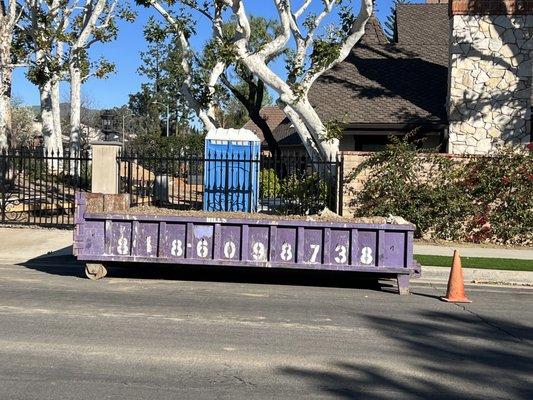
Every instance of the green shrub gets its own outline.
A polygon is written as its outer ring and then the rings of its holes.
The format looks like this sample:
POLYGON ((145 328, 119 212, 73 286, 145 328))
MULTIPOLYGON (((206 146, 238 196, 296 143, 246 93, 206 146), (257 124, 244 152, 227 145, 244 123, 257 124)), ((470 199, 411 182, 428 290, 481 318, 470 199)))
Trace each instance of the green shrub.
POLYGON ((281 184, 281 196, 283 199, 283 206, 280 211, 285 214, 295 214, 302 215, 315 214, 325 208, 328 203, 328 184, 315 172, 310 173, 302 172, 300 173, 294 173, 285 178, 281 184))
POLYGON ((414 143, 397 139, 384 150, 373 154, 352 173, 353 180, 363 172, 368 175, 362 189, 355 194, 351 202, 357 216, 379 216, 398 215, 417 225, 416 236, 449 240, 486 241, 506 243, 530 243, 533 239, 533 159, 531 152, 519 153, 506 149, 495 155, 483 157, 473 157, 459 162, 438 154, 421 154, 414 143))
POLYGON ((464 184, 473 201, 472 207, 474 215, 468 227, 469 240, 478 241, 494 240, 505 243, 519 243, 533 240, 533 152, 523 153, 514 152, 510 149, 505 149, 495 155, 475 158, 471 159, 466 168, 464 184))
POLYGON ((259 184, 260 198, 273 198, 279 195, 281 190, 281 186, 280 181, 274 169, 265 169, 260 171, 259 184))

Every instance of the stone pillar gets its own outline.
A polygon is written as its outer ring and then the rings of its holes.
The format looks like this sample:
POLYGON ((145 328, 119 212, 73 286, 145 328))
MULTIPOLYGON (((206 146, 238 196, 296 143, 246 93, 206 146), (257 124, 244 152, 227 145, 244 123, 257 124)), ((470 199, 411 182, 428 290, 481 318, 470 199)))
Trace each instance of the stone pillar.
POLYGON ((525 0, 450 0, 451 37, 450 44, 449 95, 449 153, 489 154, 504 145, 522 146, 530 141, 531 117, 531 84, 533 69, 533 1, 525 0))
POLYGON ((114 142, 96 142, 92 144, 92 193, 113 194, 119 194, 119 165, 117 160, 122 144, 114 142))

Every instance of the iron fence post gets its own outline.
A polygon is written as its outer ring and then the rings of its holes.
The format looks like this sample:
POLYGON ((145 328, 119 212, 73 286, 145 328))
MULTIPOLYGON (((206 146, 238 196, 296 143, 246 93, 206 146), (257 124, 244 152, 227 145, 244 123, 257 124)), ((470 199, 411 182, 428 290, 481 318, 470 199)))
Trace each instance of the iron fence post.
POLYGON ((344 174, 344 155, 342 154, 341 153, 340 158, 337 158, 338 173, 337 174, 338 193, 337 206, 338 210, 337 213, 342 216, 343 212, 343 196, 344 174))
POLYGON ((2 223, 6 222, 5 221, 5 212, 6 204, 5 189, 6 181, 7 159, 7 153, 5 149, 1 149, 0 154, 1 159, 0 168, 0 197, 1 201, 0 210, 0 215, 2 223))

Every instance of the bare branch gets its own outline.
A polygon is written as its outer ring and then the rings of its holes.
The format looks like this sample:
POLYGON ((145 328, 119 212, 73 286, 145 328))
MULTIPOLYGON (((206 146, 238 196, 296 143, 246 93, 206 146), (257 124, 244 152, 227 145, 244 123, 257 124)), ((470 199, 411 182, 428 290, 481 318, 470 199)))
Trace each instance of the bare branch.
POLYGON ((293 15, 294 15, 294 19, 297 19, 302 15, 312 2, 312 0, 306 0, 302 5, 293 15))
POLYGON ((282 29, 280 34, 271 41, 265 45, 263 47, 259 52, 260 56, 264 57, 265 59, 279 53, 284 50, 287 43, 290 38, 291 31, 290 26, 291 15, 290 2, 285 0, 274 0, 274 2, 278 11, 280 23, 282 29))

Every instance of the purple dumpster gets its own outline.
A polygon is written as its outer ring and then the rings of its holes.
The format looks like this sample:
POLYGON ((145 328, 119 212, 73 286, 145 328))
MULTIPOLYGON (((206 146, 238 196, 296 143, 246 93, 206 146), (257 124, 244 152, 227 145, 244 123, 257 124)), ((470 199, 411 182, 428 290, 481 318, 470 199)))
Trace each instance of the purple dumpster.
POLYGON ((107 207, 87 207, 96 194, 76 193, 76 227, 74 237, 74 253, 78 259, 86 262, 86 275, 92 279, 99 279, 107 274, 105 264, 111 262, 134 262, 247 267, 307 269, 364 272, 397 277, 399 294, 407 294, 409 290, 409 278, 420 276, 420 267, 413 258, 413 238, 414 226, 410 224, 369 224, 346 221, 322 221, 252 218, 230 218, 164 215, 144 215, 127 212, 127 205, 119 211, 104 211, 107 207))

